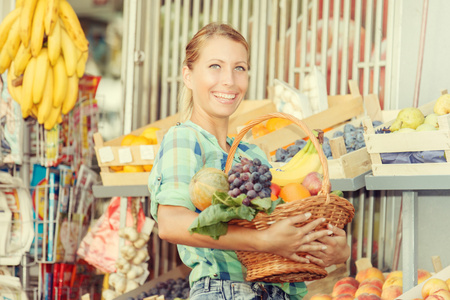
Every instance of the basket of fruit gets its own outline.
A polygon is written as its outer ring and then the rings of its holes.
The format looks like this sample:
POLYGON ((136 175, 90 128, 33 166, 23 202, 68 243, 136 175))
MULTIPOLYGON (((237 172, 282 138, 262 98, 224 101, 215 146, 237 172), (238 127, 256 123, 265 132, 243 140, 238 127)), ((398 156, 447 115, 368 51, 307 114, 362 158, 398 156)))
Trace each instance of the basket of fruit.
MULTIPOLYGON (((262 116, 251 121, 238 133, 230 149, 224 172, 230 176, 233 174, 232 161, 240 140, 253 126, 272 118, 281 118, 290 120, 297 125, 308 135, 318 154, 318 158, 323 172, 323 180, 321 189, 318 194, 304 199, 278 204, 270 214, 263 211, 258 212, 252 220, 240 219, 232 220, 228 223, 259 230, 267 229, 271 224, 289 217, 309 212, 313 215, 307 221, 296 225, 300 227, 318 218, 325 218, 326 221, 322 227, 316 230, 325 229, 326 223, 341 228, 351 221, 354 215, 354 206, 344 198, 332 193, 327 163, 327 159, 323 153, 320 143, 312 131, 302 122, 289 114, 279 113, 273 113, 262 116)), ((247 269, 247 275, 246 280, 251 281, 280 282, 295 282, 316 280, 327 276, 327 272, 324 268, 314 264, 299 263, 273 254, 259 252, 237 251, 238 258, 247 269)), ((307 253, 299 253, 301 257, 307 253)))

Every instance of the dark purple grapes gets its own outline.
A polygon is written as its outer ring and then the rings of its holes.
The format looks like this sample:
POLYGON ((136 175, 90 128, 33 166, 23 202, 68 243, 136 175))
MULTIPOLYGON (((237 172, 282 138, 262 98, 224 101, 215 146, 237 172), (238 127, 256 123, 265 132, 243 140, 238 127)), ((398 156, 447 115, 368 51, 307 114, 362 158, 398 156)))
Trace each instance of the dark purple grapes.
POLYGON ((261 191, 263 187, 261 183, 257 182, 259 183, 255 183, 253 187, 253 189, 257 192, 261 191))
POLYGON ((243 205, 248 206, 252 203, 251 202, 249 198, 247 196, 242 202, 243 205))
POLYGON ((248 198, 253 199, 256 197, 257 197, 257 192, 254 190, 249 190, 246 195, 247 195, 248 198))

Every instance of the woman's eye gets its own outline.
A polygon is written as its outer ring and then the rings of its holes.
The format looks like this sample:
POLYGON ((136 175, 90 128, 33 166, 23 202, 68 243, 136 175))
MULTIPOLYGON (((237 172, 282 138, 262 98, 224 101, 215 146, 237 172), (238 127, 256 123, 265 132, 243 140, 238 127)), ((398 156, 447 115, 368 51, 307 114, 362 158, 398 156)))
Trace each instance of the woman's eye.
POLYGON ((209 66, 211 67, 210 68, 214 69, 218 69, 221 67, 217 64, 213 64, 209 66))
POLYGON ((241 66, 237 66, 235 69, 239 71, 246 71, 246 69, 245 68, 241 66))

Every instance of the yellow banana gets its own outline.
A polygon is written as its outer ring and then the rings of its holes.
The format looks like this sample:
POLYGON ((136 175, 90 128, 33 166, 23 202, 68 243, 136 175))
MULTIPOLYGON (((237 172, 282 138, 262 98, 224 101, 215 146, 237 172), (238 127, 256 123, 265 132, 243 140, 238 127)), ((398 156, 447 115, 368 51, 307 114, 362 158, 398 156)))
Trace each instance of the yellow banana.
POLYGON ((85 70, 86 64, 88 57, 89 53, 90 52, 86 51, 82 53, 80 58, 77 63, 77 67, 76 71, 77 75, 79 78, 83 77, 85 70))
POLYGON ((61 28, 59 20, 55 25, 51 34, 48 36, 47 41, 48 54, 51 66, 55 65, 57 60, 61 53, 61 28))
POLYGON ((291 170, 287 171, 282 171, 274 169, 270 170, 272 174, 272 182, 282 187, 292 182, 301 183, 308 173, 313 172, 317 172, 321 168, 321 164, 318 153, 313 153, 311 154, 307 154, 301 165, 296 169, 291 170))
POLYGON ((60 117, 61 106, 57 107, 52 107, 49 115, 47 118, 44 122, 44 127, 46 130, 50 130, 56 125, 59 115, 60 117))
POLYGON ((12 62, 9 70, 7 74, 7 82, 8 90, 11 96, 14 100, 20 104, 22 89, 21 91, 22 85, 16 86, 13 85, 14 67, 14 62, 12 62))
POLYGON ((33 104, 30 111, 30 116, 31 116, 36 119, 37 119, 38 111, 38 106, 33 104))
POLYGON ((0 53, 0 74, 4 73, 10 66, 11 62, 11 59, 8 53, 7 48, 8 47, 3 47, 3 48, 0 53))
POLYGON ((38 109, 38 117, 37 119, 39 124, 44 124, 45 121, 48 117, 52 109, 53 101, 53 69, 49 68, 42 98, 41 102, 38 109))
POLYGON ((33 104, 33 99, 32 93, 33 83, 35 75, 36 63, 36 58, 32 57, 29 62, 25 70, 23 79, 22 90, 22 97, 21 104, 22 114, 23 118, 24 118, 28 117, 31 111, 33 104))
POLYGON ((46 5, 46 0, 39 0, 36 7, 32 23, 31 37, 30 42, 31 52, 34 58, 38 56, 43 45, 44 37, 44 20, 46 5))
POLYGON ((5 44, 12 26, 16 21, 19 18, 21 10, 21 7, 17 7, 19 8, 16 8, 6 15, 6 16, 0 24, 0 51, 1 51, 5 44))
POLYGON ((42 48, 42 49, 36 59, 35 77, 33 83, 33 104, 37 104, 41 101, 46 83, 48 71, 50 67, 48 57, 48 53, 47 48, 42 48))
POLYGON ((58 15, 59 7, 59 0, 47 0, 45 12, 44 25, 47 36, 51 35, 54 29, 54 28, 59 21, 58 15))
POLYGON ((53 95, 53 107, 60 107, 62 104, 67 94, 68 78, 66 72, 64 60, 62 56, 59 56, 57 61, 54 67, 53 68, 54 85, 53 90, 54 90, 53 95))
POLYGON ((31 34, 31 30, 32 22, 35 10, 37 3, 38 0, 24 0, 24 1, 20 15, 20 35, 22 42, 26 48, 27 47, 28 47, 30 40, 31 34))
POLYGON ((76 71, 77 63, 77 52, 76 47, 73 42, 64 28, 61 28, 61 47, 64 58, 66 71, 68 77, 70 77, 74 75, 76 71))
POLYGON ((18 8, 16 7, 21 7, 23 4, 24 0, 16 0, 15 7, 18 8))
POLYGON ((68 78, 68 88, 66 98, 63 103, 61 113, 65 114, 69 113, 73 108, 75 105, 78 98, 78 88, 79 78, 75 75, 74 75, 68 78))
POLYGON ((10 32, 9 33, 8 38, 4 46, 5 47, 6 47, 11 60, 15 60, 14 59, 20 46, 19 23, 17 19, 16 21, 11 28, 10 32))
POLYGON ((17 77, 23 74, 26 67, 31 57, 31 51, 30 47, 25 47, 23 43, 21 43, 19 47, 18 51, 14 60, 14 67, 15 65, 14 71, 14 75, 17 77))
POLYGON ((88 50, 88 42, 85 35, 78 18, 75 12, 69 3, 65 0, 60 0, 59 7, 59 15, 62 20, 67 31, 70 37, 76 46, 83 52, 88 50))
POLYGON ((282 166, 277 169, 279 169, 284 171, 290 169, 291 169, 301 162, 301 161, 310 149, 310 147, 312 144, 312 143, 309 139, 307 143, 299 152, 298 152, 286 163, 282 166))

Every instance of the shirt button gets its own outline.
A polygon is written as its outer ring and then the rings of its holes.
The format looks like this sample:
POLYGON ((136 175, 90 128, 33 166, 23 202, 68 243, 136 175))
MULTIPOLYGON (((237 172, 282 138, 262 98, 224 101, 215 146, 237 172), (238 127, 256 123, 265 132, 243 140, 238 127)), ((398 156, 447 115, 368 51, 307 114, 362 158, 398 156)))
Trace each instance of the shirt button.
POLYGON ((158 177, 157 180, 160 181, 161 181, 161 177, 158 177))
POLYGON ((181 125, 181 123, 179 122, 177 122, 176 125, 177 126, 181 125))
POLYGON ((212 275, 215 277, 219 276, 215 273, 215 274, 212 275))

